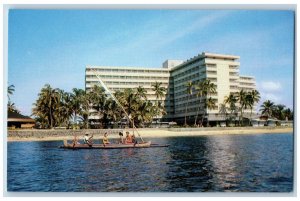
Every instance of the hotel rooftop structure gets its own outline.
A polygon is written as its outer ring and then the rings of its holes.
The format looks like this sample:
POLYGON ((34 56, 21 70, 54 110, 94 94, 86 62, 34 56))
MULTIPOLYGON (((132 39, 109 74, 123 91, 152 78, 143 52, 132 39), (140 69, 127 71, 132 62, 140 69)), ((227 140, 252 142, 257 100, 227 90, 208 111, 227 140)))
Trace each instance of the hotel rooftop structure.
MULTIPOLYGON (((231 93, 237 92, 243 89, 247 91, 256 89, 255 78, 250 76, 241 76, 239 73, 240 62, 239 61, 239 56, 220 54, 214 54, 205 52, 185 61, 179 60, 168 60, 164 62, 162 68, 128 67, 96 66, 86 66, 85 83, 86 90, 89 90, 94 84, 98 84, 98 80, 95 73, 98 75, 111 91, 120 90, 127 88, 136 88, 140 86, 144 87, 147 91, 147 99, 153 101, 157 100, 151 85, 156 82, 161 82, 163 87, 166 87, 167 91, 163 99, 167 115, 162 118, 168 121, 172 121, 183 122, 185 115, 185 109, 187 104, 187 116, 189 121, 193 121, 196 114, 200 103, 202 114, 204 110, 209 121, 216 122, 222 119, 219 114, 219 106, 224 103, 224 98, 231 93), (201 105, 194 89, 192 95, 188 98, 186 83, 190 81, 195 83, 208 79, 216 85, 216 93, 209 96, 216 100, 216 107, 210 110, 204 106, 206 96, 201 101, 201 105)), ((245 111, 245 117, 249 113, 251 111, 245 111)))

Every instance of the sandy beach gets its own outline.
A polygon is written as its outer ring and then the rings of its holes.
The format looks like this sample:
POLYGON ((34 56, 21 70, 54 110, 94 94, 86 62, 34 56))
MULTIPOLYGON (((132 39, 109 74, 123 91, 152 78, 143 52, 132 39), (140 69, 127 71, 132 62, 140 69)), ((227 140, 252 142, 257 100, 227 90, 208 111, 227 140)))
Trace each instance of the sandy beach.
MULTIPOLYGON (((248 127, 238 128, 234 128, 189 128, 167 129, 154 128, 152 129, 139 129, 138 132, 143 138, 152 138, 173 137, 194 136, 217 135, 231 135, 254 134, 265 134, 288 133, 293 133, 293 127, 266 127, 256 128, 248 127)), ((17 131, 8 131, 7 142, 16 141, 50 141, 65 140, 72 140, 74 136, 74 132, 72 133, 68 130, 59 131, 53 130, 21 130, 17 131), (21 135, 26 132, 30 132, 30 135, 21 135), (36 137, 35 133, 40 134, 36 137)), ((94 139, 101 139, 104 132, 108 132, 110 139, 118 138, 117 132, 118 134, 119 129, 102 129, 98 131, 96 130, 80 130, 76 131, 76 135, 80 138, 87 132, 94 134, 94 139)), ((135 134, 138 135, 136 132, 135 130, 135 134)))

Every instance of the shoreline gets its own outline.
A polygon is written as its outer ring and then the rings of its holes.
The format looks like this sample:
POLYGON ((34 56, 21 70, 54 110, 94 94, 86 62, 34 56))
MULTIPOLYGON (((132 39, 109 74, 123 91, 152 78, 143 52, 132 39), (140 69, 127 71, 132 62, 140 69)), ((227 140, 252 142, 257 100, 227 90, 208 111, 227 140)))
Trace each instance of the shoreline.
MULTIPOLYGON (((234 127, 232 128, 170 128, 166 128, 138 129, 139 134, 144 138, 156 138, 177 137, 200 136, 209 136, 214 135, 218 136, 229 135, 244 135, 267 134, 289 133, 293 133, 293 127, 264 127, 260 128, 246 127, 234 127)), ((95 139, 102 139, 104 132, 108 132, 109 138, 114 139, 118 139, 118 132, 122 130, 119 129, 95 129, 91 130, 29 130, 8 130, 7 142, 38 141, 52 141, 69 140, 73 140, 74 134, 78 136, 80 140, 83 136, 86 131, 87 131, 93 134, 95 139), (22 136, 25 132, 26 135, 22 136)), ((132 133, 132 129, 129 129, 130 133, 132 133)))

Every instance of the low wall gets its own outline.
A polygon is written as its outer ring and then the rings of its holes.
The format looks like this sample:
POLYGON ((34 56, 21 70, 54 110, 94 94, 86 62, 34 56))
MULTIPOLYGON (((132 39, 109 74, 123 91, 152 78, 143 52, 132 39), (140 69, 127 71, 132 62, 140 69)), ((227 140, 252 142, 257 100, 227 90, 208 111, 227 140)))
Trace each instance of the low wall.
POLYGON ((8 133, 8 137, 28 138, 33 137, 39 138, 48 137, 52 137, 61 136, 59 137, 68 136, 75 136, 73 135, 82 136, 87 132, 90 134, 97 135, 102 135, 106 132, 108 132, 110 134, 116 135, 121 131, 123 130, 119 129, 112 129, 108 130, 104 129, 88 129, 74 130, 68 129, 62 130, 48 129, 44 130, 40 129, 34 129, 30 130, 9 130, 8 133))
MULTIPOLYGON (((64 137, 77 135, 78 136, 83 136, 87 132, 94 135, 96 137, 102 137, 106 131, 111 137, 118 137, 118 133, 123 131, 123 129, 89 129, 75 130, 67 129, 61 130, 49 129, 45 130, 39 129, 31 129, 29 130, 8 130, 8 137, 17 138, 34 138, 57 137, 64 137)), ((274 130, 288 128, 292 128, 290 127, 235 127, 217 127, 205 128, 200 128, 147 128, 139 129, 140 132, 147 132, 151 131, 159 133, 159 131, 163 132, 164 131, 168 131, 174 133, 180 132, 185 133, 183 132, 212 131, 231 131, 248 130, 252 131, 259 130, 271 131, 274 130)), ((128 130, 132 132, 132 129, 128 129, 128 130)))

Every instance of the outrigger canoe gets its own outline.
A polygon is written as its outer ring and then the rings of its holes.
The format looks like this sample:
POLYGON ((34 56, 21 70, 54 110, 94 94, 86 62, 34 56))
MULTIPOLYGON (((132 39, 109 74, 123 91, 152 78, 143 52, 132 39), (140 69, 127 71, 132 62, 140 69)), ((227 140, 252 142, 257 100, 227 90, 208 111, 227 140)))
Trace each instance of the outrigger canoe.
POLYGON ((64 145, 59 148, 72 149, 113 149, 130 148, 141 148, 158 147, 166 147, 170 145, 163 145, 155 144, 151 144, 151 141, 147 142, 133 144, 105 144, 107 145, 101 144, 94 144, 90 145, 84 144, 76 144, 68 143, 65 141, 64 140, 64 145))

